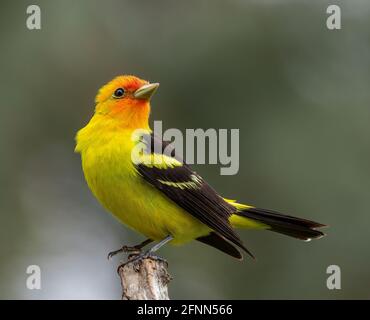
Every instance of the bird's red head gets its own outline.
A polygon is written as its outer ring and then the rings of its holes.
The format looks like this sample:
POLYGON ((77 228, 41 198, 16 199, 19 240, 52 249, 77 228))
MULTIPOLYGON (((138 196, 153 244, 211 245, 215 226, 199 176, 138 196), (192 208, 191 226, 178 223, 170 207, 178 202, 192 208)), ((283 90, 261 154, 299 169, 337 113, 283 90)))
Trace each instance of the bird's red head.
POLYGON ((148 125, 148 121, 150 110, 150 99, 159 86, 159 83, 150 83, 134 76, 124 75, 115 78, 101 88, 98 93, 95 100, 96 104, 96 113, 109 116, 109 117, 114 118, 121 122, 123 126, 134 128, 146 128, 148 125))

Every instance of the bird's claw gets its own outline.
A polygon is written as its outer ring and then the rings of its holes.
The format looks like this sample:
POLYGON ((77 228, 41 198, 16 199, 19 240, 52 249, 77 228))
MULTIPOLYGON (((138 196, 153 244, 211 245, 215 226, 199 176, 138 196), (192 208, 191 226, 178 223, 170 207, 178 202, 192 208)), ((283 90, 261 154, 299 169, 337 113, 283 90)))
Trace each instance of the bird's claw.
POLYGON ((108 254, 108 260, 112 258, 114 256, 120 253, 128 253, 135 254, 139 255, 141 253, 141 249, 136 246, 127 246, 125 245, 120 248, 120 249, 113 251, 108 254))

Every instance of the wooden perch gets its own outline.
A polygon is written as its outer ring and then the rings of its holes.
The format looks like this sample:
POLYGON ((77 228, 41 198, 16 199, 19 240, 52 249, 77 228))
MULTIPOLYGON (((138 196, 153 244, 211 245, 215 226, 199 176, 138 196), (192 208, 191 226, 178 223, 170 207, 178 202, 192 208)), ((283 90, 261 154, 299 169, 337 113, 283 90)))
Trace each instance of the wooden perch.
POLYGON ((168 292, 168 288, 167 286, 171 279, 172 279, 167 270, 168 266, 167 262, 163 260, 155 259, 149 257, 144 259, 132 262, 127 262, 118 267, 118 271, 121 281, 123 291, 122 296, 122 300, 169 300, 168 292))

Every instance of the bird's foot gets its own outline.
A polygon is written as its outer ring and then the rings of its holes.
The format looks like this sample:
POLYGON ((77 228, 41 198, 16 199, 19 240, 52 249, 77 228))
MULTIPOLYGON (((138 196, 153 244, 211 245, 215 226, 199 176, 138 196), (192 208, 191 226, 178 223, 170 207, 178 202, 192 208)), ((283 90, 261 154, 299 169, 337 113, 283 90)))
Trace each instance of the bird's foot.
POLYGON ((120 249, 113 251, 108 254, 108 260, 112 258, 114 256, 120 253, 130 253, 133 255, 140 255, 142 252, 141 248, 137 246, 127 246, 125 245, 120 248, 120 249))
POLYGON ((125 264, 137 262, 148 258, 156 261, 160 261, 166 263, 167 263, 167 260, 156 255, 155 254, 155 253, 149 250, 143 253, 135 254, 130 254, 128 258, 128 260, 125 264))
POLYGON ((167 260, 156 255, 151 251, 149 249, 149 251, 138 253, 140 254, 136 254, 134 253, 129 255, 128 260, 120 265, 117 270, 118 274, 121 267, 122 268, 126 265, 133 263, 135 268, 138 268, 138 262, 140 262, 145 259, 151 259, 153 260, 162 262, 168 265, 168 264, 167 260))

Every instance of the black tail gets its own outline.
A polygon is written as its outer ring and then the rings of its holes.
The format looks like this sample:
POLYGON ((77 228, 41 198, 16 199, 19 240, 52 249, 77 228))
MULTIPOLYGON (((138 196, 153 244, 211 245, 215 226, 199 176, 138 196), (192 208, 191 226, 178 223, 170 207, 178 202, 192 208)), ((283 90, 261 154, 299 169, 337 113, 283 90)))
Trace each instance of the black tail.
POLYGON ((303 240, 308 241, 312 239, 319 238, 326 235, 322 232, 315 229, 318 228, 325 227, 325 225, 312 221, 304 219, 281 214, 275 211, 257 208, 251 208, 235 213, 238 215, 261 222, 269 226, 271 231, 277 232, 289 236, 303 240))

